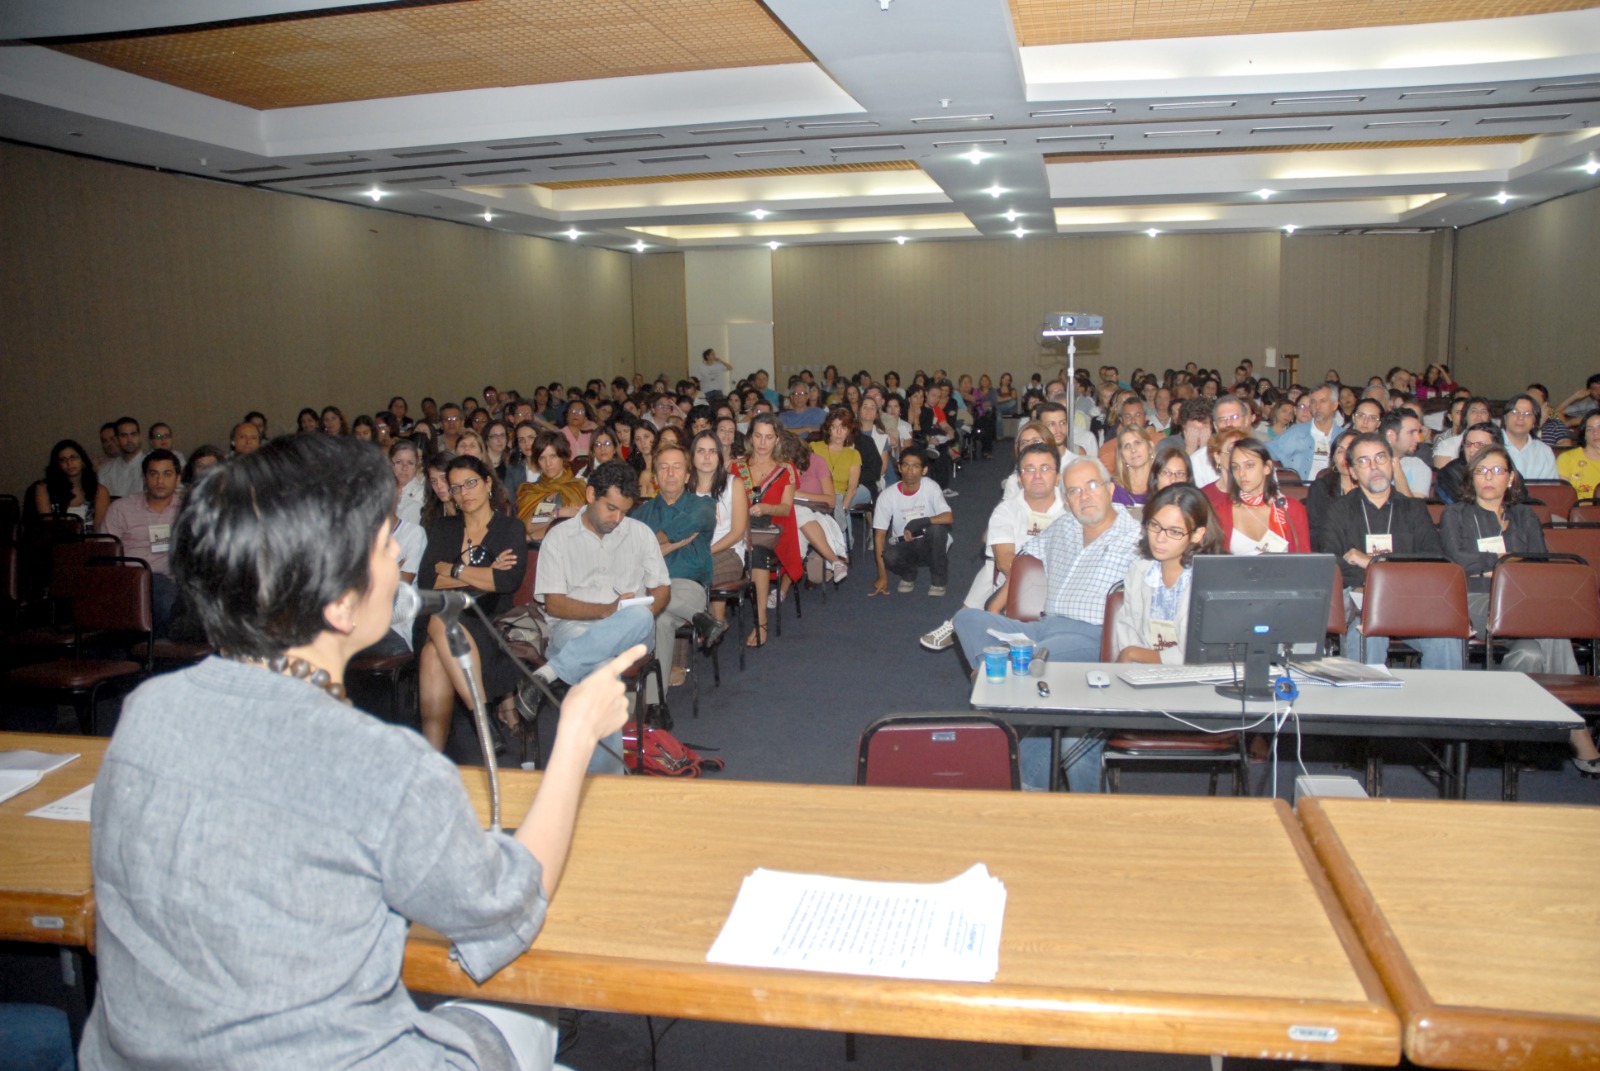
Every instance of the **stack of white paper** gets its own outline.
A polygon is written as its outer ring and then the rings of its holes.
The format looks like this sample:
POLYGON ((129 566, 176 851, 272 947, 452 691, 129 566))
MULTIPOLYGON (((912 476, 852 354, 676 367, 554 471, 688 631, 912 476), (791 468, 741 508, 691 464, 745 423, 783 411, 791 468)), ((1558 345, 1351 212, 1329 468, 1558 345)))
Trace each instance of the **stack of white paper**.
POLYGON ((30 750, 0 751, 0 803, 23 792, 39 783, 44 774, 67 764, 79 757, 77 753, 48 753, 30 750))
POLYGON ((997 973, 1006 891, 981 862, 948 882, 929 884, 874 882, 758 869, 745 878, 730 916, 707 955, 708 963, 945 981, 992 981, 997 973))
POLYGON ((62 798, 29 812, 27 816, 67 821, 87 822, 91 820, 92 797, 94 785, 89 784, 62 798))

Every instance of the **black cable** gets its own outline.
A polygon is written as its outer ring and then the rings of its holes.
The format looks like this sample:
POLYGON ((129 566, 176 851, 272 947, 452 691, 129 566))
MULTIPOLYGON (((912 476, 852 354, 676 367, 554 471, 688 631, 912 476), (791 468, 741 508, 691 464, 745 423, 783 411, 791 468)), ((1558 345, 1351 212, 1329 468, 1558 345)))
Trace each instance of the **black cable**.
MULTIPOLYGON (((513 665, 526 681, 533 684, 545 697, 555 701, 554 695, 550 692, 547 684, 528 669, 522 659, 516 655, 496 625, 475 599, 471 604, 471 608, 483 622, 499 647, 510 659, 513 665)), ((608 753, 622 765, 624 774, 632 775, 638 772, 629 768, 623 755, 619 754, 603 741, 598 741, 597 746, 608 753)), ((555 706, 559 711, 559 702, 555 702, 555 706)))

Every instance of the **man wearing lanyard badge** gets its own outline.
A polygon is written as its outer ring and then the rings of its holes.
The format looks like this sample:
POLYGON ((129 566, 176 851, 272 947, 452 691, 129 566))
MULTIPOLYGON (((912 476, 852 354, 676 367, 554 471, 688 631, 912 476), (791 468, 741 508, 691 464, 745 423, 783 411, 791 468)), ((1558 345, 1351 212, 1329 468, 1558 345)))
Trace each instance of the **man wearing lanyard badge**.
MULTIPOLYGON (((1350 625, 1343 648, 1348 654, 1359 649, 1360 602, 1368 566, 1375 556, 1387 553, 1444 556, 1443 543, 1423 501, 1393 493, 1393 459, 1387 439, 1379 433, 1362 433, 1352 440, 1346 461, 1358 487, 1329 507, 1325 522, 1316 534, 1316 552, 1339 556, 1350 625)), ((1408 638, 1406 642, 1420 651, 1424 669, 1463 669, 1461 640, 1454 637, 1408 638)), ((1388 639, 1373 637, 1366 641, 1365 662, 1382 665, 1387 659, 1388 639)))
POLYGON ((178 594, 169 565, 170 533, 178 512, 179 464, 175 454, 165 449, 157 449, 146 455, 143 461, 144 493, 119 498, 107 511, 103 531, 121 540, 123 554, 143 559, 150 565, 152 576, 152 603, 155 631, 158 638, 164 638, 174 617, 178 594))

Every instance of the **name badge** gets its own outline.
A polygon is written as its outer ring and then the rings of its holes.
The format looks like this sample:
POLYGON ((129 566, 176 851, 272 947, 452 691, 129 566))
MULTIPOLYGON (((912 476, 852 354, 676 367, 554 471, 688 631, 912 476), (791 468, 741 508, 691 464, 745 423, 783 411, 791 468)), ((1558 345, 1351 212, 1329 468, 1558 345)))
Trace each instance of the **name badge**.
POLYGON ((1176 625, 1174 621, 1157 620, 1153 619, 1150 624, 1150 634, 1151 648, 1158 652, 1170 649, 1175 649, 1178 645, 1176 625))
POLYGON ((1393 542, 1392 535, 1388 533, 1368 534, 1365 539, 1365 553, 1370 556, 1393 552, 1393 542))
POLYGON ((1488 552, 1503 556, 1507 551, 1504 537, 1500 535, 1484 537, 1477 539, 1477 547, 1480 552, 1488 552))
POLYGON ((1286 553, 1288 549, 1288 543, 1286 539, 1274 532, 1268 531, 1259 542, 1261 553, 1276 554, 1286 553))
POLYGON ((167 553, 170 548, 170 541, 171 525, 167 524, 149 525, 149 537, 151 545, 151 552, 156 554, 167 553))
POLYGON ((1328 442, 1324 441, 1316 444, 1314 448, 1314 456, 1321 458, 1326 458, 1329 454, 1329 447, 1328 442))

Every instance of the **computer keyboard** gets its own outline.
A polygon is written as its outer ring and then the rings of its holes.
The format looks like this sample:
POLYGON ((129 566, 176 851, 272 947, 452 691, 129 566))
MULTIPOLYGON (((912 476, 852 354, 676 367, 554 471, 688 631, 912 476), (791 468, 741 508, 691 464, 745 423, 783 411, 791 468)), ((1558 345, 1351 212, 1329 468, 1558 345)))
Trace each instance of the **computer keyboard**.
POLYGON ((1117 671, 1117 676, 1124 682, 1135 687, 1200 683, 1229 683, 1235 680, 1232 666, 1213 664, 1199 665, 1152 665, 1132 666, 1117 671))

